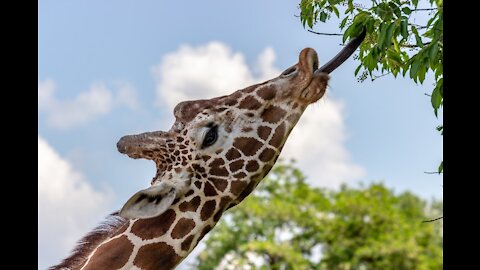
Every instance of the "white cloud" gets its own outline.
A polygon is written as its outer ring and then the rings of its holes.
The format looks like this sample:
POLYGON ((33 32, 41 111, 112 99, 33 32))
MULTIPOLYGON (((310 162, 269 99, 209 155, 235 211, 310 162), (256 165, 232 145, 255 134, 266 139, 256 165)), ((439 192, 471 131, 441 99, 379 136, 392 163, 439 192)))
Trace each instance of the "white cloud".
POLYGON ((88 183, 83 175, 77 171, 64 159, 42 138, 38 135, 38 255, 39 259, 38 266, 43 269, 58 263, 69 254, 79 239, 101 222, 108 213, 113 198, 111 191, 97 191, 88 183))
MULTIPOLYGON (((217 42, 210 42, 209 44, 195 48, 187 45, 182 45, 178 51, 165 55, 161 63, 152 69, 154 77, 156 81, 157 105, 161 106, 166 104, 172 109, 179 101, 207 98, 223 95, 245 87, 256 82, 260 78, 255 78, 245 62, 244 56, 240 53, 235 53, 223 43, 217 42)), ((261 55, 258 62, 260 75, 265 79, 273 73, 278 73, 273 64, 275 57, 273 49, 267 48, 261 55)))
POLYGON ((115 83, 117 90, 115 94, 107 86, 104 82, 97 82, 92 84, 88 90, 80 93, 71 100, 60 100, 54 96, 56 88, 55 82, 51 78, 38 82, 38 94, 39 110, 46 112, 47 123, 56 128, 66 129, 85 124, 99 116, 105 115, 111 111, 114 106, 125 106, 131 109, 136 109, 139 105, 136 97, 135 90, 130 84, 124 83, 115 83))
POLYGON ((333 188, 339 187, 341 183, 356 181, 365 175, 365 170, 360 166, 352 161, 349 153, 345 146, 346 137, 346 130, 343 118, 343 103, 339 101, 335 101, 328 97, 325 97, 316 104, 310 105, 303 114, 296 126, 292 131, 285 145, 280 157, 285 159, 294 158, 302 170, 308 177, 307 181, 316 186, 321 186, 333 188))
MULTIPOLYGON (((153 74, 156 81, 157 104, 165 106, 172 110, 177 103, 184 100, 205 99, 228 94, 238 89, 275 77, 280 74, 280 70, 274 66, 276 56, 273 48, 266 48, 259 56, 254 68, 256 77, 245 62, 243 54, 233 51, 225 44, 218 42, 212 42, 204 46, 194 47, 183 45, 177 51, 167 54, 159 65, 153 66, 153 74)), ((297 165, 309 176, 308 181, 317 186, 323 186, 336 187, 342 182, 357 180, 365 174, 364 169, 352 161, 349 153, 345 146, 346 136, 346 130, 343 118, 343 103, 327 97, 308 108, 291 134, 281 155, 285 159, 294 158, 298 161, 297 165)))

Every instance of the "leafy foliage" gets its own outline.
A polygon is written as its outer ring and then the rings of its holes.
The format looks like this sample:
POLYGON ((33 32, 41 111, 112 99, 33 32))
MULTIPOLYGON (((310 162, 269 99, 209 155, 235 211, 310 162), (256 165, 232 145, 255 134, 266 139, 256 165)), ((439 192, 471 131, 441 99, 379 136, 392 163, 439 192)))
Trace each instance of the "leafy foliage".
POLYGON ((442 242, 440 222, 421 223, 431 217, 426 214, 428 206, 429 215, 437 215, 441 208, 441 201, 428 205, 416 196, 408 192, 396 195, 381 184, 372 184, 366 187, 354 188, 344 186, 338 191, 332 191, 311 187, 306 183, 303 174, 293 165, 280 162, 255 190, 253 194, 248 197, 239 205, 229 210, 208 236, 205 249, 197 259, 195 269, 345 269, 430 269, 442 269, 442 242))
MULTIPOLYGON (((435 84, 430 96, 430 100, 434 113, 438 118, 438 111, 443 105, 443 0, 365 0, 366 4, 358 4, 351 0, 301 0, 299 6, 300 10, 300 19, 303 26, 312 29, 317 22, 325 22, 334 15, 341 21, 339 27, 343 32, 343 42, 359 35, 365 27, 367 31, 367 35, 359 50, 357 58, 361 61, 354 73, 360 81, 364 81, 368 76, 373 80, 387 74, 391 74, 396 77, 400 74, 411 78, 417 83, 423 84, 426 74, 431 71, 434 76, 435 84), (415 23, 415 15, 419 12, 427 12, 431 16, 424 26, 415 23), (380 71, 382 75, 375 75, 373 71, 380 71), (429 5, 429 8, 418 8, 422 6, 429 5)), ((439 173, 443 172, 443 166, 441 166, 439 173)))

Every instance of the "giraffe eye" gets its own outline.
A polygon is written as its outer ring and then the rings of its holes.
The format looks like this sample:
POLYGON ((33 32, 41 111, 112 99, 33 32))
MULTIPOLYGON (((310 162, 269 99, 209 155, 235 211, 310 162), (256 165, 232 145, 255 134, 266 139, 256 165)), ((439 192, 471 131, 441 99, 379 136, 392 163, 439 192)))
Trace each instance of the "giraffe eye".
POLYGON ((216 141, 218 137, 218 126, 214 125, 215 126, 211 126, 204 138, 202 145, 202 149, 209 146, 213 145, 216 141))

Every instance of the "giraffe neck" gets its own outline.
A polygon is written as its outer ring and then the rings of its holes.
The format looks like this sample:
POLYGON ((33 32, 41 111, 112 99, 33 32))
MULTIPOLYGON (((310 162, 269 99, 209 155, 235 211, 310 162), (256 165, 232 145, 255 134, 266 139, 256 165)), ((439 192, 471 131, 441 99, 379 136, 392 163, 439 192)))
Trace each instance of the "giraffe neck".
POLYGON ((124 220, 122 225, 117 228, 105 240, 100 242, 80 264, 77 269, 89 270, 94 269, 173 269, 193 250, 198 243, 216 224, 227 207, 231 204, 233 199, 230 195, 208 197, 203 193, 190 192, 185 197, 177 201, 166 211, 158 217, 146 219, 124 220))

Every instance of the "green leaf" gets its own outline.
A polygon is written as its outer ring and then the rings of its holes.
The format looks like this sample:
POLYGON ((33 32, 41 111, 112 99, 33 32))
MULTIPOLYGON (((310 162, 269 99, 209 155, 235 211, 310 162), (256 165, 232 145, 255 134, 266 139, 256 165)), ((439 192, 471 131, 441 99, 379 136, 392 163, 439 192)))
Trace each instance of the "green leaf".
POLYGON ((436 127, 436 130, 442 133, 440 134, 443 135, 443 125, 440 125, 436 127))
POLYGON ((348 0, 348 10, 347 8, 346 13, 351 12, 352 12, 354 8, 353 4, 353 0, 348 0))
POLYGON ((399 7, 393 2, 389 2, 389 6, 390 6, 394 13, 397 17, 398 18, 402 17, 401 16, 401 11, 399 7))
POLYGON ((384 23, 381 23, 379 28, 380 30, 380 32, 378 36, 378 45, 379 47, 383 47, 383 43, 385 42, 386 35, 386 31, 388 27, 389 26, 384 23))
POLYGON ((339 13, 338 9, 334 6, 332 5, 331 7, 333 11, 337 17, 338 19, 339 17, 339 13))
POLYGON ((392 42, 391 41, 395 27, 395 23, 390 23, 392 24, 388 25, 386 32, 385 42, 384 47, 390 47, 392 42))
POLYGON ((340 25, 340 29, 343 29, 348 19, 348 17, 345 17, 342 21, 340 25))
POLYGON ((313 27, 313 21, 312 17, 310 17, 307 19, 307 23, 310 29, 311 28, 313 27))
POLYGON ((436 80, 439 76, 443 75, 443 64, 438 64, 440 65, 437 65, 435 72, 435 78, 436 80))
POLYGON ((362 66, 362 64, 361 64, 355 69, 354 76, 358 76, 357 75, 362 66))
POLYGON ((409 7, 403 7, 402 10, 402 12, 406 14, 406 15, 410 15, 412 11, 411 10, 409 7))
POLYGON ((374 32, 375 20, 374 18, 370 17, 369 17, 365 24, 365 26, 367 30, 368 33, 372 33, 374 32))
POLYGON ((437 54, 439 49, 438 43, 436 41, 434 44, 433 42, 431 46, 430 44, 429 57, 432 62, 435 58, 436 59, 437 54))
POLYGON ((443 161, 442 161, 439 166, 438 168, 438 172, 439 174, 443 172, 443 161))
POLYGON ((416 7, 418 6, 418 0, 412 0, 413 5, 416 7))
POLYGON ((387 57, 388 57, 389 65, 394 68, 397 67, 401 67, 402 65, 402 60, 399 53, 393 49, 391 48, 389 48, 386 53, 387 57))
POLYGON ((400 63, 401 61, 400 51, 401 52, 400 46, 396 38, 393 38, 394 48, 395 51, 398 52, 398 56, 400 59, 400 63))
POLYGON ((365 20, 366 16, 367 15, 363 13, 359 13, 354 19, 352 23, 347 29, 344 33, 342 41, 344 42, 346 41, 348 37, 354 36, 358 36, 362 30, 363 28, 363 21, 365 20))
POLYGON ((424 65, 421 64, 419 68, 417 73, 419 81, 421 82, 419 83, 423 83, 424 79, 425 79, 426 71, 427 71, 424 65))
POLYGON ((400 26, 401 30, 401 34, 404 39, 407 39, 408 37, 408 23, 406 19, 405 19, 401 21, 400 26))
POLYGON ((433 109, 434 107, 434 112, 437 117, 438 117, 437 112, 440 107, 442 99, 442 95, 440 92, 439 87, 435 87, 431 95, 431 102, 433 109))
POLYGON ((415 26, 412 25, 411 28, 413 33, 414 33, 416 40, 416 45, 420 47, 423 47, 424 45, 422 40, 418 32, 418 31, 415 26))
POLYGON ((416 58, 412 61, 410 68, 410 77, 416 82, 417 75, 420 65, 420 60, 419 62, 418 57, 414 57, 416 58))
POLYGON ((387 4, 382 2, 383 3, 379 3, 376 9, 376 12, 379 17, 384 21, 386 22, 390 21, 393 17, 393 11, 391 7, 387 4))
POLYGON ((323 22, 325 22, 327 18, 327 14, 328 15, 326 12, 322 11, 320 14, 319 20, 323 22))

